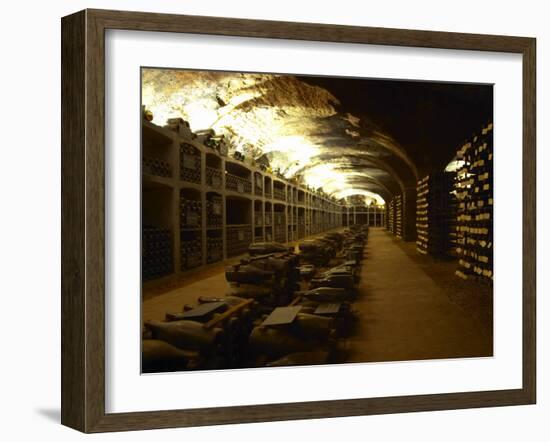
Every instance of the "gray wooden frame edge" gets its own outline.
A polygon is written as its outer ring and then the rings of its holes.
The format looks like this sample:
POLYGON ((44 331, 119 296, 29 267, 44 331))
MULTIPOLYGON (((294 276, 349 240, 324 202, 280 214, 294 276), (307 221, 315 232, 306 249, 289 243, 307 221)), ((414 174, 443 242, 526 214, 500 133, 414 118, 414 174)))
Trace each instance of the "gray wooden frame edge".
POLYGON ((62 393, 61 420, 63 424, 84 432, 99 432, 300 419, 528 404, 536 402, 536 96, 536 42, 534 38, 316 24, 101 10, 85 10, 62 18, 62 199, 61 203, 62 233, 62 341, 62 393), (104 34, 106 29, 118 29, 290 39, 520 53, 523 57, 523 385, 521 389, 342 400, 198 409, 105 414, 104 253, 104 34))

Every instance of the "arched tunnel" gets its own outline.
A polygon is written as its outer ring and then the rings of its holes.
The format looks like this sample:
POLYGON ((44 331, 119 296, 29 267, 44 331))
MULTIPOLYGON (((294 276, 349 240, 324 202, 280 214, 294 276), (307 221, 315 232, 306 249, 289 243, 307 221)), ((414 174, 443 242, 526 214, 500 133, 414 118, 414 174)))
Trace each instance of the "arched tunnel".
MULTIPOLYGON (((159 319, 181 299, 197 303, 202 291, 216 299, 228 293, 239 298, 245 292, 233 288, 239 265, 253 265, 244 257, 255 245, 279 242, 294 250, 318 278, 345 262, 357 262, 358 316, 358 321, 388 324, 375 328, 359 325, 358 335, 349 337, 352 353, 336 362, 357 362, 483 356, 492 355, 492 170, 493 86, 486 84, 461 83, 142 68, 142 106, 145 116, 142 127, 143 177, 142 210, 143 244, 156 243, 158 234, 172 246, 158 265, 157 251, 151 251, 151 263, 142 255, 144 319, 159 319), (353 240, 365 245, 365 254, 356 260, 309 262, 301 244, 323 241, 332 234, 340 246, 353 240), (395 318, 382 320, 393 312, 402 315, 401 329, 395 318), (390 304, 377 308, 378 294, 390 304), (350 217, 350 207, 367 217, 350 217), (420 330, 432 320, 434 328, 420 330)), ((299 281, 300 293, 316 287, 307 277, 299 281)), ((277 303, 276 309, 291 308, 277 303)))
MULTIPOLYGON (((176 70, 144 69, 143 74, 143 102, 154 114, 154 123, 163 125, 167 119, 179 116, 189 122, 192 130, 212 129, 229 139, 230 150, 242 152, 246 156, 267 160, 273 170, 280 170, 286 178, 293 178, 338 199, 359 194, 380 204, 388 202, 398 193, 414 199, 418 178, 442 170, 455 157, 458 146, 492 119, 492 88, 486 85, 294 76, 176 70)), ((414 240, 414 207, 404 219, 405 239, 414 240)))

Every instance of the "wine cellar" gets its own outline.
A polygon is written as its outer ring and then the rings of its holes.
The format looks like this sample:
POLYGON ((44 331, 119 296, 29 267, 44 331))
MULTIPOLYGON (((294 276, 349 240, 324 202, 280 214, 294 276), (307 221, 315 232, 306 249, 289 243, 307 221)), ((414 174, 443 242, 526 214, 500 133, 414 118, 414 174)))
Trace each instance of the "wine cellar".
MULTIPOLYGON (((473 279, 485 282, 492 282, 493 274, 493 123, 488 123, 475 135, 457 150, 456 157, 461 165, 458 170, 451 172, 439 171, 426 176, 417 182, 416 195, 416 250, 421 254, 439 257, 455 257, 458 261, 456 276, 464 280, 473 279)), ((402 218, 402 195, 397 195, 387 205, 385 228, 392 234, 399 238, 403 237, 402 218)))
POLYGON ((143 150, 142 174, 143 208, 143 281, 181 275, 185 271, 244 254, 252 242, 273 241, 284 243, 294 241, 339 227, 371 221, 375 225, 382 225, 383 213, 374 209, 353 206, 344 208, 335 200, 311 191, 223 154, 223 149, 210 143, 212 147, 177 126, 173 129, 158 126, 143 120, 142 130, 143 150), (346 220, 343 224, 344 209, 346 220))
MULTIPOLYGON (((364 90, 346 85, 350 80, 225 73, 152 72, 149 81, 158 88, 159 102, 149 97, 142 109, 142 232, 142 368, 144 372, 223 369, 492 356, 493 349, 493 154, 492 87, 484 85, 450 85, 359 80, 364 90), (184 78, 190 85, 206 84, 200 94, 209 104, 197 114, 194 102, 174 113, 185 95, 179 90, 167 116, 165 104, 170 98, 161 92, 184 78), (371 114, 380 126, 350 114, 370 102, 355 97, 372 97, 371 114), (216 117, 211 125, 195 126, 211 114, 216 117), (335 96, 350 113, 331 105, 335 96), (396 133, 400 144, 380 128, 396 133), (259 99, 246 100, 251 89, 259 99)), ((185 89, 191 98, 197 91, 185 89)))

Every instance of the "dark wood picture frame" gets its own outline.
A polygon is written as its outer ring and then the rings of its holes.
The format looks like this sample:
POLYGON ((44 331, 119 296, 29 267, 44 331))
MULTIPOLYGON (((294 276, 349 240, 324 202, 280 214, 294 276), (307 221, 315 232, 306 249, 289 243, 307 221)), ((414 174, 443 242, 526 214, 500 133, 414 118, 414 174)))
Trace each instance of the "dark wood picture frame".
POLYGON ((532 38, 329 25, 99 10, 86 10, 62 18, 62 339, 62 423, 84 432, 98 432, 331 417, 480 407, 533 404, 536 399, 536 150, 536 40, 532 38), (522 54, 523 72, 523 270, 523 386, 519 389, 293 403, 109 414, 105 413, 105 273, 104 268, 105 232, 105 120, 105 29, 114 29, 271 38, 465 50, 490 51, 522 54))

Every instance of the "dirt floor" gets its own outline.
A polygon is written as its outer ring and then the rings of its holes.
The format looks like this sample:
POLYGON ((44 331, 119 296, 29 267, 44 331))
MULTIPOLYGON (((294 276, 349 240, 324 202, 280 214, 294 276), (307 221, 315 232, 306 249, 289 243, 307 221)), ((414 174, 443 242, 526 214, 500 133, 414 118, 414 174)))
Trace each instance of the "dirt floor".
POLYGON ((493 288, 491 284, 474 280, 463 280, 457 277, 454 273, 457 268, 457 260, 452 258, 443 259, 441 258, 435 258, 429 255, 421 255, 416 250, 416 244, 413 242, 405 242, 393 237, 393 240, 400 249, 404 251, 437 285, 441 287, 450 300, 461 307, 476 320, 481 328, 487 333, 492 335, 493 325, 493 288))
POLYGON ((492 356, 493 350, 492 328, 488 319, 487 306, 480 292, 488 288, 474 284, 464 284, 454 273, 456 262, 437 261, 417 254, 412 243, 404 243, 381 229, 371 229, 359 289, 360 296, 354 306, 359 316, 358 330, 348 341, 348 362, 367 362, 492 356), (479 314, 475 306, 481 306, 483 313, 479 314), (473 296, 474 301, 464 301, 473 296))

